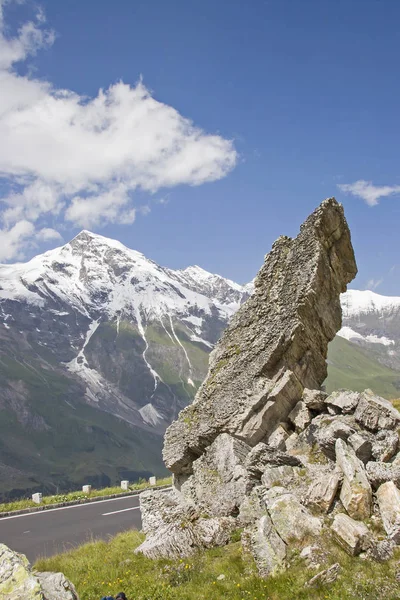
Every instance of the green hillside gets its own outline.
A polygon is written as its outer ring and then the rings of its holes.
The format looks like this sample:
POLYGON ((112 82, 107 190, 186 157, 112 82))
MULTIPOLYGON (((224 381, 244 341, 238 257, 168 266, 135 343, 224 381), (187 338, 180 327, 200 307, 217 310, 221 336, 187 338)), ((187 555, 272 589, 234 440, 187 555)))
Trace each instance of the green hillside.
POLYGON ((340 337, 336 336, 329 346, 328 355, 328 376, 324 383, 327 393, 343 388, 359 391, 369 388, 376 393, 389 399, 399 398, 400 392, 400 372, 391 369, 377 362, 374 357, 369 354, 368 351, 357 346, 340 337))

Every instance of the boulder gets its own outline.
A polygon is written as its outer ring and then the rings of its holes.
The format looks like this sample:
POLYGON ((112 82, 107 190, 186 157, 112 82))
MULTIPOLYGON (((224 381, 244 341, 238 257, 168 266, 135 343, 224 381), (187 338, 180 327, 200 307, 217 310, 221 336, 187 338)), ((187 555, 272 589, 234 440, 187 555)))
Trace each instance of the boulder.
POLYGON ((389 560, 393 558, 394 554, 394 549, 395 543, 391 540, 381 540, 372 544, 367 553, 368 557, 378 562, 384 562, 389 560))
POLYGON ((372 537, 370 532, 365 524, 359 521, 353 519, 347 515, 340 513, 335 516, 331 528, 337 542, 344 548, 346 552, 352 556, 355 556, 371 547, 372 543, 372 537))
POLYGON ((200 550, 218 546, 222 546, 226 544, 230 541, 232 533, 237 526, 235 518, 230 517, 222 517, 218 518, 202 518, 192 521, 181 521, 175 520, 152 533, 147 535, 146 539, 139 547, 135 549, 135 553, 140 553, 151 559, 173 559, 189 557, 200 550))
POLYGON ((176 491, 166 492, 159 490, 149 490, 140 494, 139 498, 143 532, 147 534, 152 534, 169 524, 195 521, 200 516, 193 503, 184 502, 182 497, 176 491))
POLYGON ((268 439, 268 445, 272 448, 284 451, 286 448, 285 443, 289 436, 289 434, 284 427, 280 424, 273 432, 268 439))
POLYGON ((346 390, 340 390, 334 392, 328 396, 325 400, 326 406, 335 408, 338 413, 349 414, 354 412, 358 404, 360 397, 360 393, 346 390))
POLYGON ((325 401, 328 396, 326 393, 318 389, 311 389, 305 388, 303 392, 302 399, 303 402, 308 409, 319 412, 323 411, 325 408, 325 401))
POLYGON ((266 513, 266 508, 260 497, 262 492, 265 491, 262 485, 254 488, 249 495, 245 497, 240 507, 239 514, 237 518, 238 526, 243 527, 254 523, 266 513))
POLYGON ((292 484, 298 479, 300 475, 299 473, 300 469, 298 467, 294 467, 286 465, 282 466, 276 466, 278 467, 271 466, 266 468, 261 478, 261 483, 264 485, 265 489, 268 489, 275 486, 281 486, 287 488, 292 484))
POLYGON ((304 466, 300 459, 296 457, 275 449, 263 443, 260 443, 252 449, 246 457, 245 466, 251 475, 255 478, 260 479, 265 470, 269 466, 304 466))
POLYGON ((308 439, 311 444, 314 440, 321 449, 324 454, 331 460, 335 460, 336 455, 335 446, 337 440, 340 439, 346 441, 355 431, 352 420, 344 417, 336 417, 325 415, 319 415, 318 417, 314 418, 309 428, 308 439))
POLYGON ((59 573, 33 573, 28 559, 23 555, 13 551, 3 544, 0 544, 0 598, 4 598, 4 600, 80 600, 72 583, 67 580, 63 574, 59 573))
POLYGON ((376 495, 383 524, 389 539, 398 544, 400 544, 400 491, 391 480, 379 486, 376 495))
POLYGON ((184 498, 195 503, 201 513, 205 513, 211 516, 226 516, 237 514, 240 506, 245 496, 252 489, 253 484, 244 465, 250 448, 247 444, 225 433, 220 435, 198 460, 193 463, 193 473, 181 489, 184 498))
POLYGON ((44 600, 79 600, 76 590, 72 583, 61 573, 45 572, 36 573, 36 574, 42 589, 44 600))
POLYGON ((336 454, 336 462, 343 474, 343 481, 340 495, 340 499, 348 514, 354 519, 366 519, 371 515, 372 499, 372 490, 365 471, 363 463, 357 457, 353 449, 342 440, 338 439, 335 444, 336 454))
POLYGON ((269 515, 265 514, 258 520, 256 524, 244 531, 242 535, 242 542, 244 549, 251 553, 256 563, 260 576, 263 577, 273 576, 282 569, 284 560, 286 556, 286 545, 278 534, 269 515))
POLYGON ((354 416, 357 422, 367 429, 375 432, 384 429, 396 429, 400 424, 400 414, 393 406, 391 402, 374 394, 371 390, 366 390, 360 395, 360 399, 354 416))
POLYGON ((353 449, 357 457, 365 464, 370 460, 372 453, 372 444, 371 440, 361 433, 356 432, 349 436, 347 442, 353 449))
POLYGON ((295 406, 288 416, 288 420, 294 425, 296 432, 300 432, 304 430, 310 423, 312 419, 312 416, 310 411, 307 407, 303 401, 299 401, 295 406))
POLYGON ((263 495, 263 499, 266 504, 268 512, 279 535, 285 543, 289 543, 292 539, 302 540, 308 536, 318 536, 322 530, 322 522, 316 517, 312 516, 310 512, 305 508, 293 494, 289 493, 283 488, 275 487, 268 491, 263 495))
POLYGON ((309 545, 302 549, 300 553, 300 558, 304 560, 308 569, 316 569, 320 568, 321 563, 325 562, 326 558, 326 553, 322 551, 319 545, 309 545))
POLYGON ((341 205, 332 198, 323 202, 304 223, 297 238, 282 237, 277 240, 255 280, 255 292, 236 313, 210 357, 209 372, 192 405, 183 410, 166 432, 163 454, 166 465, 174 474, 191 474, 194 463, 222 432, 242 439, 252 446, 269 437, 279 424, 284 421, 302 396, 304 388, 319 388, 327 375, 326 357, 328 344, 341 326, 340 295, 357 272, 349 231, 341 205))
POLYGON ((306 583, 306 587, 314 587, 322 585, 327 585, 335 582, 339 575, 341 568, 340 563, 336 563, 328 568, 320 572, 313 577, 306 583))
POLYGON ((306 501, 307 505, 322 512, 327 513, 330 509, 336 496, 342 478, 340 472, 336 471, 329 473, 322 473, 313 480, 310 485, 306 501))
POLYGON ((366 470, 368 478, 373 488, 376 489, 381 485, 389 481, 393 481, 397 486, 400 486, 400 464, 398 467, 394 464, 379 462, 375 462, 371 461, 366 464, 366 470))
POLYGON ((372 445, 372 456, 376 461, 385 462, 389 461, 396 454, 398 446, 399 441, 399 437, 397 432, 388 430, 382 430, 377 433, 375 437, 374 441, 372 445))

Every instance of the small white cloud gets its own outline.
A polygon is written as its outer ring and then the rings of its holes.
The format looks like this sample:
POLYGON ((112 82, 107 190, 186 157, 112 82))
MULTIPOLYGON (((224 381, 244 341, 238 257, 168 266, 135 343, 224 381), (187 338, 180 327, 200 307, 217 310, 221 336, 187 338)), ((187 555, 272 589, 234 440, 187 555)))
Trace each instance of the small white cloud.
POLYGON ((378 204, 379 199, 381 198, 400 193, 400 185, 390 186, 376 186, 371 182, 363 180, 359 180, 351 184, 338 184, 338 188, 344 193, 348 193, 361 198, 370 206, 374 206, 378 204))
POLYGON ((4 19, 4 5, 20 0, 0 0, 0 182, 7 191, 0 200, 3 207, 0 218, 6 231, 12 231, 15 224, 40 220, 43 226, 54 224, 54 216, 61 223, 66 220, 80 227, 100 227, 108 223, 132 224, 138 209, 134 205, 135 192, 139 190, 152 194, 163 188, 170 188, 183 184, 194 186, 224 178, 235 167, 237 154, 232 140, 203 131, 173 108, 155 99, 141 81, 133 87, 120 81, 99 92, 94 98, 83 97, 70 90, 57 89, 45 81, 17 74, 13 66, 54 43, 54 33, 45 29, 44 12, 38 11, 34 20, 23 24, 14 38, 7 37, 4 19))
POLYGON ((370 279, 367 281, 366 288, 368 290, 375 291, 381 284, 383 281, 383 279, 376 280, 374 279, 370 279))
POLYGON ((30 240, 34 234, 35 228, 33 224, 27 221, 20 221, 11 228, 9 229, 0 229, 0 236, 1 240, 0 249, 0 261, 5 261, 16 258, 18 259, 22 259, 24 255, 25 247, 30 244, 30 240))
POLYGON ((35 236, 38 241, 43 241, 43 242, 56 240, 57 241, 62 241, 62 237, 60 233, 54 229, 50 228, 42 228, 37 232, 35 236))

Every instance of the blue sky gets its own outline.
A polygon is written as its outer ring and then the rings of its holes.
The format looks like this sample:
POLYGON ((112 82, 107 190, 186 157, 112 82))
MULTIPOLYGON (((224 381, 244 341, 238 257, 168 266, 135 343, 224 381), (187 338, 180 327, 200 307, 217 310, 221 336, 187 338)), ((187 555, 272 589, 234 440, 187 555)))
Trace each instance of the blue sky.
POLYGON ((177 269, 194 263, 242 283, 253 277, 274 240, 281 234, 295 236, 303 219, 326 197, 334 195, 345 205, 360 273, 351 287, 373 289, 381 294, 400 295, 399 274, 400 175, 398 170, 400 3, 388 0, 266 0, 217 2, 209 0, 114 0, 113 4, 100 0, 40 1, 41 14, 36 3, 0 0, 2 12, 0 45, 0 189, 2 208, 3 261, 19 260, 68 240, 84 227, 113 237, 160 263, 177 269), (18 34, 18 27, 30 21, 32 25, 18 34), (191 120, 198 129, 194 131, 184 118, 191 120))

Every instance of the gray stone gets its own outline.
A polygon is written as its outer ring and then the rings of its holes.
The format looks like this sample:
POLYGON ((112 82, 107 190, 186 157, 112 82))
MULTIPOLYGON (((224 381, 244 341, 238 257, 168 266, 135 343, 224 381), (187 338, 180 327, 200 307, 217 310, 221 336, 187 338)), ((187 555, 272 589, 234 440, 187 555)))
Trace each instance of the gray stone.
POLYGON ((372 456, 376 461, 385 462, 389 461, 396 454, 398 446, 399 438, 397 432, 388 430, 382 430, 377 433, 374 441, 372 445, 372 456))
POLYGON ((289 493, 283 488, 270 488, 263 496, 268 512, 279 535, 285 543, 289 543, 293 539, 301 540, 310 535, 317 536, 321 533, 322 527, 321 521, 316 517, 312 516, 310 512, 303 506, 293 494, 289 493))
POLYGON ((396 466, 395 464, 369 461, 366 466, 366 470, 368 478, 373 488, 376 489, 385 482, 392 481, 398 486, 400 486, 400 465, 396 466))
POLYGON ((72 583, 66 579, 64 575, 60 573, 33 573, 30 564, 26 557, 13 551, 3 544, 0 544, 0 598, 4 598, 4 600, 80 600, 72 583))
POLYGON ((375 395, 371 390, 366 390, 361 395, 355 414, 355 419, 364 427, 372 431, 377 431, 383 429, 396 429, 400 424, 400 414, 393 406, 390 401, 375 395))
POLYGON ((166 432, 163 454, 166 465, 175 474, 191 473, 193 463, 221 433, 228 433, 245 441, 253 446, 270 435, 287 416, 301 398, 304 388, 319 388, 327 374, 326 356, 328 344, 341 326, 340 294, 354 277, 357 271, 348 228, 341 205, 331 198, 323 202, 306 221, 296 239, 281 237, 275 243, 255 281, 255 292, 236 313, 210 357, 209 374, 199 390, 192 405, 183 410, 166 432))
POLYGON ((393 558, 394 552, 394 548, 395 544, 390 540, 381 540, 372 544, 367 553, 368 558, 372 559, 378 562, 384 562, 389 560, 393 558))
POLYGON ((400 544, 400 491, 391 480, 379 486, 376 495, 383 524, 386 532, 390 540, 394 541, 396 544, 400 544))
POLYGON ((338 439, 335 446, 336 450, 336 461, 344 476, 340 495, 340 499, 348 514, 354 519, 366 519, 371 515, 372 499, 372 490, 365 471, 363 463, 357 457, 353 449, 342 440, 338 439))
POLYGON ((261 478, 261 482, 264 486, 267 489, 278 485, 287 488, 299 477, 299 473, 300 469, 297 467, 293 467, 286 465, 282 466, 277 466, 279 467, 270 466, 266 468, 261 478))
POLYGON ((324 454, 331 460, 335 460, 336 453, 335 448, 336 440, 339 439, 346 441, 355 431, 355 430, 351 423, 351 419, 345 420, 347 417, 334 417, 325 415, 321 415, 313 419, 310 427, 309 442, 315 441, 319 446, 324 454))
POLYGON ((327 585, 335 582, 339 575, 341 568, 340 563, 336 563, 328 568, 320 572, 313 577, 306 583, 306 587, 313 587, 321 585, 327 585))
POLYGON ((296 432, 300 432, 304 430, 311 422, 312 416, 309 410, 303 402, 299 401, 295 406, 288 416, 288 420, 291 421, 295 428, 296 432))
POLYGON ((360 393, 346 390, 340 390, 334 392, 327 397, 325 401, 326 405, 332 407, 338 411, 344 414, 349 414, 354 412, 358 404, 360 397, 360 393))
POLYGON ((240 507, 239 514, 237 518, 240 527, 244 527, 250 524, 254 524, 256 520, 260 519, 264 515, 266 511, 265 504, 261 500, 260 495, 261 489, 259 485, 258 487, 254 488, 249 495, 245 497, 240 507))
POLYGON ((261 577, 266 577, 274 575, 282 569, 284 560, 286 556, 286 545, 278 534, 269 515, 265 513, 254 526, 243 532, 242 537, 242 542, 244 549, 250 552, 253 556, 261 577))
POLYGON ((74 586, 62 573, 41 572, 36 574, 42 589, 44 600, 79 600, 78 595, 74 586))
POLYGON ((347 553, 353 556, 357 555, 361 552, 366 550, 371 547, 372 541, 372 537, 370 532, 364 523, 357 521, 342 513, 338 513, 335 517, 332 525, 331 526, 336 541, 345 549, 347 553))
POLYGON ((325 392, 317 389, 311 389, 305 388, 303 392, 302 399, 305 405, 308 409, 320 412, 325 409, 325 401, 328 396, 325 392))
POLYGON ((363 435, 357 432, 350 435, 347 441, 349 445, 353 448, 357 457, 365 464, 370 460, 372 453, 372 444, 370 440, 363 435))
POLYGON ((303 466, 302 461, 298 458, 270 447, 266 444, 260 443, 252 449, 246 457, 245 466, 251 475, 256 478, 260 479, 262 474, 268 466, 303 466))
POLYGON ((184 502, 182 497, 176 491, 166 492, 159 490, 149 490, 140 494, 139 498, 143 533, 150 534, 156 533, 159 529, 175 522, 187 522, 194 521, 198 518, 199 514, 193 504, 184 502))
POLYGON ((250 448, 247 444, 234 438, 228 434, 221 434, 198 460, 193 463, 193 473, 186 484, 181 489, 185 499, 194 502, 201 513, 206 513, 211 516, 226 516, 237 514, 239 507, 247 493, 252 489, 254 483, 250 478, 244 464, 250 448))
POLYGON ((323 473, 315 478, 310 485, 306 501, 307 505, 323 512, 327 513, 330 509, 337 493, 341 479, 341 474, 337 471, 330 473, 323 473))
POLYGON ((285 443, 289 436, 288 432, 286 430, 282 425, 278 425, 278 426, 273 432, 268 439, 268 445, 275 449, 285 451, 286 447, 285 443))

